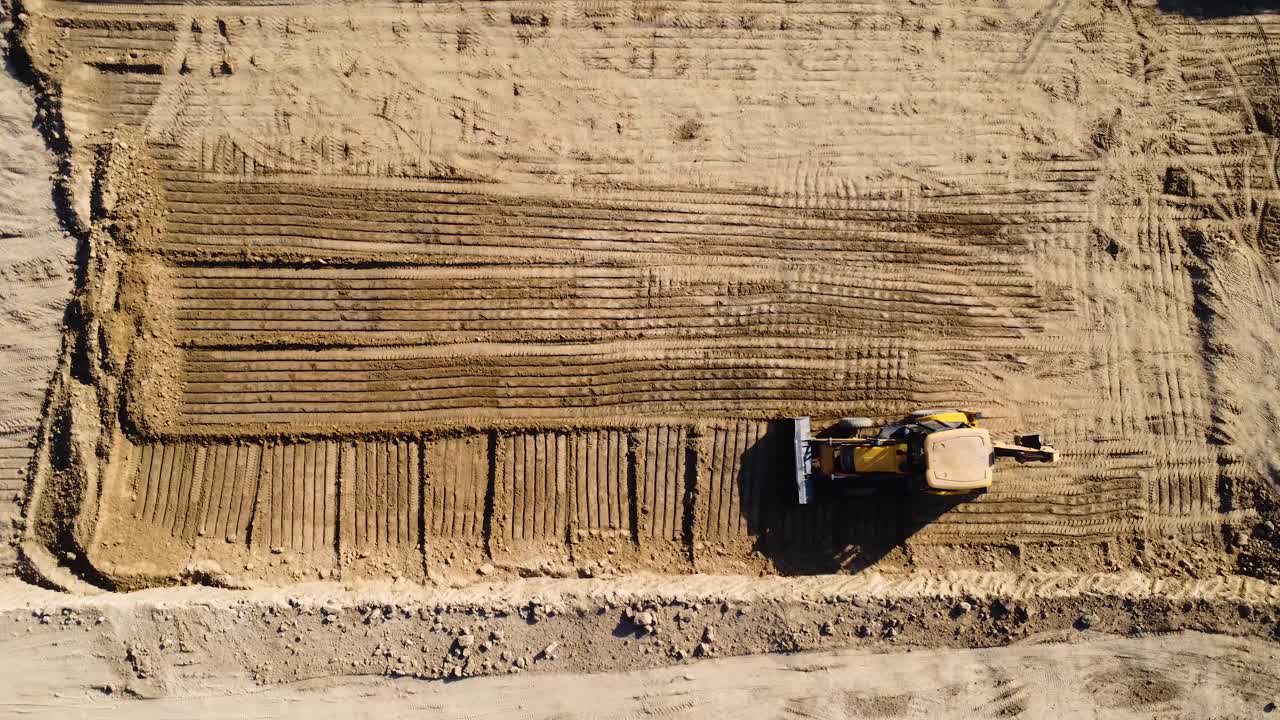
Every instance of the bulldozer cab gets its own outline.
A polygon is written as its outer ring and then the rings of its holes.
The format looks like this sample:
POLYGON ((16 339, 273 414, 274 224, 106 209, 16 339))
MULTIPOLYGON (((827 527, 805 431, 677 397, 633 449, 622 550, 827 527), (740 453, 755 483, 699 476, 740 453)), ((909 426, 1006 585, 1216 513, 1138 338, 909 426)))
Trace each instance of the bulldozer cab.
POLYGON ((986 428, 963 427, 932 432, 924 437, 925 473, 925 483, 930 491, 964 493, 987 488, 991 485, 994 460, 994 447, 986 428))

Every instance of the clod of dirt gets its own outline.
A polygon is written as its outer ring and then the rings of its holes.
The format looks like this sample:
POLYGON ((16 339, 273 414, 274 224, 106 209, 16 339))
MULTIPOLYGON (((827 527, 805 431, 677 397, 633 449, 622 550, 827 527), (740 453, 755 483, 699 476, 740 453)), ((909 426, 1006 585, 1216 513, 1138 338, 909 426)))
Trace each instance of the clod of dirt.
POLYGON ((650 611, 643 611, 634 615, 634 623, 645 631, 652 633, 655 627, 657 622, 655 614, 650 611))
POLYGON ((495 572, 495 568, 493 564, 489 563, 485 563, 477 569, 477 574, 483 576, 487 576, 495 572))

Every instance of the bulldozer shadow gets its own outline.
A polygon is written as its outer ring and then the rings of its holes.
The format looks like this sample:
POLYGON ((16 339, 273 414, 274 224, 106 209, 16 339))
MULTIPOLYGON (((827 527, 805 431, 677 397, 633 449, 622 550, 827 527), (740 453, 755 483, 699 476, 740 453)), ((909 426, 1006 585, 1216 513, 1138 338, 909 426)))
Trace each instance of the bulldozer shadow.
POLYGON ((1161 13, 1178 14, 1203 20, 1250 16, 1274 12, 1280 8, 1280 0, 1158 0, 1156 6, 1161 13))
POLYGON ((913 494, 908 492, 841 497, 817 504, 799 505, 794 481, 791 421, 771 422, 763 436, 747 448, 740 459, 737 481, 740 507, 759 509, 746 515, 748 533, 755 538, 756 548, 780 573, 794 575, 859 572, 882 561, 888 566, 908 563, 905 547, 907 540, 966 499, 913 494))

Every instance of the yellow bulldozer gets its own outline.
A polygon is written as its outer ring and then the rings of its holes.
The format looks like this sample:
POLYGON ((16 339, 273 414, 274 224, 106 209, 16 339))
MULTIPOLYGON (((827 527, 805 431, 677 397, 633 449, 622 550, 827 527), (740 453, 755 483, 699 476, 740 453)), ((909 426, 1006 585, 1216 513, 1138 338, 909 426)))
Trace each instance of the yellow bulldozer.
POLYGON ((901 493, 918 492, 939 495, 966 495, 984 493, 992 483, 992 470, 997 458, 1006 457, 1022 462, 1056 463, 1057 452, 1038 435, 1016 435, 1011 443, 993 441, 987 429, 977 426, 982 412, 951 409, 923 409, 877 429, 871 418, 857 417, 842 418, 819 437, 813 436, 810 417, 794 417, 795 476, 799 504, 810 504, 834 497, 884 492, 901 493))

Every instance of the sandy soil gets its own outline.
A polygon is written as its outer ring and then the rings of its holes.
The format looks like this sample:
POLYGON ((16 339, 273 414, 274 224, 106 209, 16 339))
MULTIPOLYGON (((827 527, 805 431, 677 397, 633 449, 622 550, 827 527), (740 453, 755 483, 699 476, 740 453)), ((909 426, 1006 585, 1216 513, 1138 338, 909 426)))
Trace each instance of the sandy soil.
POLYGON ((1 708, 17 716, 98 716, 122 712, 144 717, 226 715, 269 717, 316 713, 383 717, 429 712, 454 717, 704 717, 726 713, 778 718, 1159 716, 1256 717, 1273 708, 1280 686, 1271 670, 1280 648, 1266 639, 1280 613, 1277 591, 1215 586, 1150 586, 1144 599, 1131 578, 1125 602, 1100 578, 1086 595, 1068 586, 1011 601, 984 596, 977 578, 950 577, 941 582, 970 600, 944 600, 903 583, 824 580, 801 590, 782 581, 751 588, 730 578, 701 578, 699 592, 686 588, 660 603, 628 604, 651 595, 654 583, 565 581, 539 586, 529 604, 527 582, 443 594, 407 584, 354 591, 325 583, 251 592, 186 588, 81 598, 11 586, 0 591, 1 708), (493 662, 505 667, 497 676, 445 683, 419 679, 441 674, 438 665, 467 668, 493 662), (978 642, 1004 632, 1000 649, 940 650, 938 644, 978 642), (745 645, 789 653, 717 660, 745 645), (941 606, 955 637, 920 619, 941 606), (706 648, 678 659, 666 650, 671 642, 706 648), (1179 628, 1216 627, 1238 635, 1207 635, 1179 628), (651 632, 626 618, 652 613, 651 632), (1135 622, 1147 627, 1129 640, 1106 633, 1134 633, 1135 622), (612 669, 632 671, 609 675, 582 674, 612 669))
POLYGON ((210 566, 238 582, 338 577, 471 578, 485 564, 506 575, 658 571, 760 574, 944 567, 1268 574, 1275 558, 1275 389, 1267 381, 1277 345, 1274 138, 1268 40, 1275 14, 1203 16, 1167 2, 997 3, 975 7, 686 2, 671 4, 575 3, 542 13, 510 2, 371 9, 359 17, 296 6, 31 2, 12 33, 39 97, 46 136, 67 162, 61 181, 91 254, 33 488, 28 541, 116 588, 172 583, 210 566), (787 504, 789 415, 894 417, 922 405, 981 406, 997 436, 1041 430, 1062 452, 1055 468, 1005 467, 994 490, 974 502, 856 500, 813 511, 787 504))
POLYGON ((1242 718, 1263 715, 1280 691, 1270 667, 1279 659, 1274 643, 1184 633, 1136 640, 1093 635, 1072 643, 1031 643, 978 651, 921 650, 909 653, 842 651, 710 660, 687 667, 593 676, 555 674, 446 683, 346 675, 262 689, 239 682, 158 699, 136 699, 115 691, 116 673, 91 632, 72 634, 52 644, 49 630, 8 635, 0 640, 5 656, 2 709, 13 716, 136 717, 353 717, 403 718, 430 715, 477 719, 690 718, 749 716, 759 718, 894 718, 1069 717, 1147 718, 1166 715, 1206 718, 1242 718), (1199 668, 1194 683, 1184 678, 1189 667, 1199 668))
POLYGON ((61 342, 64 309, 70 296, 75 246, 73 239, 60 227, 54 207, 52 179, 57 167, 38 132, 33 128, 35 107, 31 90, 14 77, 9 67, 0 77, 0 134, 5 140, 0 146, 0 241, 3 255, 0 277, 4 290, 0 298, 0 365, 3 369, 4 393, 0 408, 0 435, 31 434, 38 425, 47 388, 54 373, 61 342))
POLYGON ((13 711, 106 713, 155 699, 146 711, 292 708, 403 700, 440 710, 500 697, 490 716, 584 716, 583 697, 607 716, 768 712, 815 717, 1060 714, 1242 716, 1264 712, 1277 688, 1242 657, 1273 659, 1280 606, 1280 390, 1278 88, 1272 44, 1280 15, 1227 6, 1208 14, 1169 0, 952 3, 668 2, 461 3, 398 5, 26 1, 2 10, 12 76, 1 83, 0 372, 11 374, 0 415, 0 491, 20 532, 22 576, 65 593, 0 589, 0 640, 36 668, 13 711), (1001 467, 993 491, 976 500, 862 499, 811 509, 789 504, 789 415, 895 417, 920 406, 982 407, 996 436, 1041 430, 1062 452, 1056 467, 1001 467), (418 680, 525 673, 540 673, 524 685, 499 677, 446 685, 418 680), (716 660, 716 656, 842 649, 846 654, 716 660), (89 647, 95 657, 73 681, 58 677, 89 647), (644 671, 602 680, 582 673, 644 671))
POLYGON ((49 384, 54 375, 61 348, 64 312, 71 295, 75 241, 60 225, 54 206, 54 185, 57 163, 34 126, 36 108, 32 91, 14 75, 14 69, 8 62, 0 78, 0 291, 0 572, 11 573, 16 558, 11 543, 20 518, 19 501, 26 487, 33 446, 49 384))

